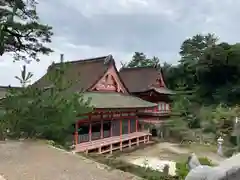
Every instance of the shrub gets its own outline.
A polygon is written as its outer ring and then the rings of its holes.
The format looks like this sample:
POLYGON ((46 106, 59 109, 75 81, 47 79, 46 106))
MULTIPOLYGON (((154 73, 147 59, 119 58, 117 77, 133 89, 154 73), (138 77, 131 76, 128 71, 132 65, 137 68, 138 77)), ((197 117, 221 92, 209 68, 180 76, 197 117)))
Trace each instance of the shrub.
POLYGON ((186 162, 184 163, 176 163, 176 174, 179 178, 180 180, 184 180, 187 175, 189 171, 188 166, 187 168, 187 163, 186 162))
POLYGON ((211 160, 210 160, 206 157, 201 157, 200 156, 199 161, 201 165, 214 166, 211 160))
MULTIPOLYGON (((188 173, 189 173, 189 169, 187 163, 187 162, 182 163, 182 162, 180 163, 176 163, 176 175, 181 179, 179 180, 184 180, 188 173)), ((201 157, 200 156, 199 161, 201 164, 202 165, 214 166, 213 165, 213 163, 206 157, 201 157)))

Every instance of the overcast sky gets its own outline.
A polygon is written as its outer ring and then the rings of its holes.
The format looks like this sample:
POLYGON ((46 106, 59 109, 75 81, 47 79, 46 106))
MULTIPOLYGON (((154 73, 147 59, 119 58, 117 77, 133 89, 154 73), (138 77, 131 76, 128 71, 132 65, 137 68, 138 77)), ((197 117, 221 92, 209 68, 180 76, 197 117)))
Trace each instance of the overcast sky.
MULTIPOLYGON (((178 54, 181 43, 187 38, 199 33, 215 33, 222 41, 235 42, 240 41, 240 26, 239 22, 240 12, 240 0, 135 0, 41 0, 37 8, 42 22, 47 23, 53 27, 55 33, 51 47, 56 51, 48 57, 42 57, 41 62, 28 64, 28 69, 34 73, 33 81, 37 80, 45 73, 48 66, 54 61, 59 61, 60 53, 64 53, 66 61, 113 54, 118 66, 121 61, 129 61, 134 51, 143 52, 149 56, 157 56, 163 61, 170 63, 176 63, 179 59, 178 54)), ((13 63, 12 58, 8 56, 0 57, 0 85, 18 85, 18 81, 13 77, 19 74, 23 63, 13 63)))

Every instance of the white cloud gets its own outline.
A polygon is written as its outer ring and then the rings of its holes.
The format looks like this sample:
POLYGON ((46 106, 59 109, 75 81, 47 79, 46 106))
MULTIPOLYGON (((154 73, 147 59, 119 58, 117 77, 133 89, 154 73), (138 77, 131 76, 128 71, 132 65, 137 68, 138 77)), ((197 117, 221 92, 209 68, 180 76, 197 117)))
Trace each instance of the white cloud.
MULTIPOLYGON (((120 61, 126 61, 130 59, 134 51, 140 51, 145 53, 149 56, 158 56, 163 61, 175 63, 179 60, 178 53, 181 43, 187 38, 199 33, 205 32, 216 33, 220 40, 232 43, 240 41, 239 31, 240 27, 238 20, 240 13, 239 9, 240 5, 240 1, 232 0, 204 0, 200 1, 178 0, 110 0, 73 0, 69 1, 61 0, 41 0, 38 9, 40 17, 43 21, 53 26, 55 35, 51 47, 56 51, 49 56, 42 56, 40 63, 32 62, 28 67, 34 74, 34 81, 42 76, 52 61, 58 61, 61 53, 65 53, 65 60, 74 60, 111 54, 115 57, 118 66, 120 66, 120 61)), ((6 55, 0 58, 0 85, 19 84, 13 77, 19 74, 23 62, 12 63, 12 58, 6 55)))
POLYGON ((102 15, 113 14, 117 15, 122 14, 120 15, 127 14, 157 14, 165 16, 167 18, 171 18, 177 16, 177 7, 165 0, 111 0, 99 0, 97 4, 95 0, 81 1, 75 0, 69 1, 65 1, 59 0, 66 6, 76 10, 87 17, 90 17, 101 14, 102 15))
POLYGON ((19 81, 14 77, 20 75, 22 66, 25 64, 28 71, 33 72, 34 76, 31 82, 35 81, 45 74, 48 67, 52 62, 60 62, 60 54, 63 53, 65 61, 69 61, 83 59, 92 57, 103 56, 110 54, 113 54, 117 61, 117 66, 120 67, 120 61, 124 61, 125 59, 129 59, 129 55, 124 53, 118 52, 112 52, 105 49, 100 48, 96 47, 91 47, 87 45, 77 45, 73 44, 66 39, 68 38, 62 37, 53 37, 52 49, 55 51, 50 56, 46 56, 42 55, 39 62, 31 62, 29 65, 21 61, 17 62, 13 62, 11 55, 5 55, 0 58, 0 79, 1 85, 19 85, 19 81))

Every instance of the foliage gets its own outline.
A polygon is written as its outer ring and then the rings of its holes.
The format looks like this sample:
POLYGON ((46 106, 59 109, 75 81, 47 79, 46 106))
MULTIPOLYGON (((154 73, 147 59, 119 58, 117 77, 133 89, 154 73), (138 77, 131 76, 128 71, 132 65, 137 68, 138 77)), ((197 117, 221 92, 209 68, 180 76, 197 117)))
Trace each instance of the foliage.
MULTIPOLYGON (((6 97, 2 101, 2 106, 5 111, 3 118, 6 123, 5 125, 9 132, 8 135, 14 138, 23 137, 32 137, 48 139, 56 141, 60 143, 64 143, 72 139, 72 137, 70 137, 74 131, 74 126, 77 116, 84 113, 91 111, 88 100, 87 102, 83 101, 82 93, 67 93, 73 82, 67 82, 64 75, 65 71, 65 67, 64 64, 61 64, 48 77, 51 83, 52 81, 52 86, 45 88, 40 89, 33 86, 29 86, 16 89, 10 88, 8 92, 6 97)), ((28 74, 24 68, 22 73, 28 74)), ((23 85, 26 83, 22 81, 23 85)))
POLYGON ((237 147, 233 147, 225 149, 223 153, 224 153, 224 156, 229 157, 230 157, 234 154, 238 152, 238 151, 237 147))
POLYGON ((29 63, 31 60, 35 60, 39 61, 38 54, 48 54, 53 51, 44 45, 51 42, 51 37, 53 34, 50 26, 46 25, 40 23, 39 18, 37 14, 36 8, 37 2, 36 0, 30 0, 26 1, 22 0, 8 0, 6 1, 1 1, 0 4, 0 49, 0 55, 3 55, 5 53, 10 53, 14 56, 14 60, 23 60, 29 63))
POLYGON ((206 157, 201 157, 200 156, 199 161, 201 165, 214 166, 214 165, 211 160, 210 160, 206 157))
POLYGON ((230 108, 225 105, 221 104, 218 105, 218 106, 210 108, 211 107, 203 107, 201 108, 201 112, 199 113, 199 117, 202 121, 201 120, 203 130, 206 132, 212 132, 216 134, 216 135, 231 136, 231 134, 234 128, 234 119, 240 115, 239 112, 239 107, 237 106, 230 108))
POLYGON ((172 65, 165 62, 160 65, 160 61, 155 61, 155 59, 148 58, 143 52, 136 52, 130 62, 124 65, 128 67, 140 67, 153 66, 157 64, 155 67, 162 70, 165 82, 168 88, 176 92, 178 94, 171 97, 172 101, 172 118, 163 126, 171 131, 174 136, 181 140, 196 138, 191 135, 198 131, 198 134, 202 134, 201 137, 211 135, 214 141, 222 134, 225 138, 225 142, 230 140, 231 134, 233 133, 234 125, 233 121, 235 117, 240 116, 240 110, 238 106, 240 94, 240 82, 239 78, 240 74, 240 65, 239 61, 240 57, 240 43, 232 44, 225 42, 221 42, 219 38, 214 34, 207 33, 209 34, 198 34, 185 40, 182 44, 179 51, 180 57, 178 65, 172 65), (200 133, 199 129, 203 129, 200 133))
POLYGON ((144 53, 140 52, 135 52, 135 53, 132 58, 132 60, 128 63, 121 63, 123 68, 128 67, 128 68, 139 67, 153 67, 160 68, 160 62, 159 58, 155 57, 155 56, 152 58, 147 58, 147 57, 144 53))
POLYGON ((188 167, 186 163, 181 163, 177 162, 176 165, 176 172, 177 176, 181 179, 179 180, 184 180, 187 175, 189 172, 189 171, 188 167))
POLYGON ((21 77, 15 76, 15 78, 19 80, 21 85, 24 87, 27 85, 27 82, 28 84, 33 76, 33 73, 29 72, 26 72, 26 67, 24 64, 23 69, 21 72, 21 77))
MULTIPOLYGON (((177 176, 181 179, 179 180, 184 180, 188 173, 189 173, 189 169, 187 163, 188 162, 177 162, 176 165, 176 172, 177 176)), ((200 156, 199 161, 201 165, 214 166, 214 164, 206 157, 201 157, 200 156)))

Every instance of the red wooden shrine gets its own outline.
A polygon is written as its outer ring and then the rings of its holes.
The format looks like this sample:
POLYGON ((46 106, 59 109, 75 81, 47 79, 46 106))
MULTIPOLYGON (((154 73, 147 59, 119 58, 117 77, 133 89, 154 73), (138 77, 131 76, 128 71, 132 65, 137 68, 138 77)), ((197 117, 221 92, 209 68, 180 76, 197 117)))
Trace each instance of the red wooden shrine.
MULTIPOLYGON (((68 79, 76 81, 76 83, 71 90, 74 92, 79 91, 83 91, 84 97, 91 97, 91 103, 94 108, 92 112, 87 114, 82 114, 76 123, 74 136, 75 152, 83 152, 87 153, 92 152, 105 153, 109 152, 111 153, 115 150, 121 150, 126 147, 130 147, 142 143, 148 143, 152 135, 147 131, 140 129, 139 122, 142 117, 141 112, 158 112, 160 100, 158 99, 161 95, 152 89, 149 89, 147 84, 144 91, 134 91, 133 92, 126 79, 122 77, 121 70, 120 72, 116 69, 115 62, 112 56, 108 56, 84 60, 66 62, 68 65, 65 73, 68 79)), ((48 69, 47 73, 32 86, 41 87, 49 86, 49 84, 46 80, 47 74, 59 64, 53 64, 48 69)), ((170 110, 167 103, 161 99, 166 105, 163 105, 165 110, 161 112, 167 112, 170 110)), ((157 81, 162 83, 159 88, 166 87, 162 80, 154 77, 157 81)), ((131 83, 137 83, 137 81, 131 83)), ((155 87, 154 83, 152 86, 155 87)), ((151 79, 152 77, 147 77, 151 79)))

